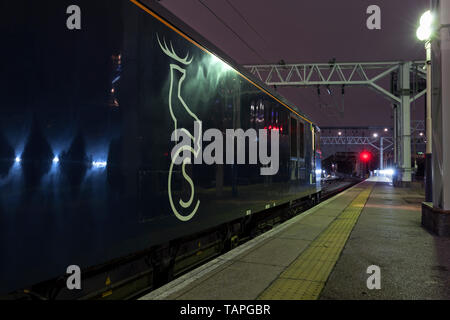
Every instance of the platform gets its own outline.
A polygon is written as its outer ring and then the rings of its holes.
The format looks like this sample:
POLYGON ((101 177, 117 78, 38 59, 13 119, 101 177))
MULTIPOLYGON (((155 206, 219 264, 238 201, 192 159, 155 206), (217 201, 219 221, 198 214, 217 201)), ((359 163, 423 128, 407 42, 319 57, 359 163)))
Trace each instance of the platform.
POLYGON ((424 192, 418 187, 394 188, 390 182, 375 179, 363 182, 322 203, 260 236, 192 271, 141 298, 142 300, 165 299, 200 300, 304 300, 327 299, 450 299, 450 238, 433 236, 421 226, 421 204, 424 192), (381 289, 368 289, 367 282, 368 277, 367 268, 373 264, 380 268, 381 289))

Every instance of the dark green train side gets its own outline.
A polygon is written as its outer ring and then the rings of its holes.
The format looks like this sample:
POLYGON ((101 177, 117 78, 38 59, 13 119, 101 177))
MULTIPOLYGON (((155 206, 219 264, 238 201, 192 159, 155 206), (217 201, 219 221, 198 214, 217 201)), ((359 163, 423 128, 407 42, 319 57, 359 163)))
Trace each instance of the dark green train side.
POLYGON ((317 200, 320 195, 320 172, 319 129, 291 104, 251 77, 222 52, 182 23, 154 1, 72 1, 9 2, 2 4, 1 17, 3 47, 0 53, 3 64, 0 80, 0 295, 58 298, 124 297, 131 292, 129 288, 115 296, 125 278, 138 291, 157 286, 197 264, 233 246, 249 225, 259 227, 271 219, 278 209, 288 210, 304 200, 317 200), (201 121, 203 131, 214 127, 224 133, 228 129, 265 129, 279 132, 279 169, 276 175, 264 176, 260 174, 261 164, 199 164, 171 166, 171 151, 176 143, 170 139, 175 126, 190 129, 195 118, 201 121), (82 273, 82 290, 68 290, 65 285, 66 271, 69 265, 81 266, 82 273), (81 30, 68 30, 66 8, 76 4, 81 10, 81 30))

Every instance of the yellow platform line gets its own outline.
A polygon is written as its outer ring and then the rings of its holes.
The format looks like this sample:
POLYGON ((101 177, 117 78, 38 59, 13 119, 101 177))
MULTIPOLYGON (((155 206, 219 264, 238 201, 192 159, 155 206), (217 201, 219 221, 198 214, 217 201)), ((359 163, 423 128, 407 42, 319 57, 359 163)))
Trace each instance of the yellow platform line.
POLYGON ((306 250, 302 252, 296 260, 291 263, 288 268, 257 298, 261 300, 317 300, 346 243, 348 238, 360 215, 373 188, 374 184, 370 182, 344 210, 311 244, 306 250))

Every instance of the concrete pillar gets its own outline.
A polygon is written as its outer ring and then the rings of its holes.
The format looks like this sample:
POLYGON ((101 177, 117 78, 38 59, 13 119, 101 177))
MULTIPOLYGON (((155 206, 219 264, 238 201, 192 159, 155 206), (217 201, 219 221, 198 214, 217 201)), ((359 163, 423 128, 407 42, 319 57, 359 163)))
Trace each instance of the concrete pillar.
POLYGON ((398 106, 396 105, 394 105, 393 113, 394 115, 394 126, 393 135, 393 139, 394 147, 393 145, 394 151, 394 164, 396 165, 398 164, 397 151, 397 113, 398 106))
POLYGON ((450 210, 450 125, 449 127, 450 119, 450 26, 450 0, 443 1, 442 16, 442 25, 446 25, 446 27, 441 29, 441 40, 442 68, 442 102, 443 114, 442 121, 446 124, 444 127, 444 132, 442 133, 444 150, 443 155, 443 176, 444 184, 442 209, 446 210, 450 210))
POLYGON ((405 62, 401 67, 401 93, 400 128, 401 141, 400 158, 399 156, 402 179, 401 177, 402 184, 406 185, 411 182, 411 141, 410 118, 410 106, 411 102, 410 91, 410 71, 412 63, 410 62, 405 62))
MULTIPOLYGON (((440 34, 440 71, 441 83, 439 88, 433 85, 433 89, 441 93, 441 101, 432 104, 439 118, 433 117, 433 120, 440 123, 433 125, 433 156, 437 158, 433 162, 433 177, 440 176, 440 186, 433 185, 433 200, 434 207, 444 210, 450 211, 450 122, 450 26, 450 0, 441 0, 440 3, 440 34), (437 187, 436 191, 434 187, 437 187)), ((439 99, 439 95, 434 95, 432 99, 439 99)))
POLYGON ((450 0, 432 0, 432 9, 439 21, 438 36, 432 39, 432 106, 432 117, 433 121, 432 128, 432 164, 433 162, 432 173, 433 187, 432 192, 433 203, 424 202, 422 205, 422 225, 429 230, 441 236, 450 236, 450 124, 450 16, 450 0))

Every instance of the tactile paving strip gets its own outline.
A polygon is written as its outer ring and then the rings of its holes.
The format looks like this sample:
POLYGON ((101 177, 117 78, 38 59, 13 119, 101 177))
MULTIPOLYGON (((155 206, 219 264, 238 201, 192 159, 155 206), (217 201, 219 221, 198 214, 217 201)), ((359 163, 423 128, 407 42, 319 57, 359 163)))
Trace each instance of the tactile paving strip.
POLYGON ((342 251, 351 232, 357 221, 361 212, 365 205, 374 185, 373 183, 368 183, 356 198, 344 210, 311 244, 296 260, 291 263, 288 268, 257 298, 261 300, 314 300, 318 298, 328 278, 342 251))

